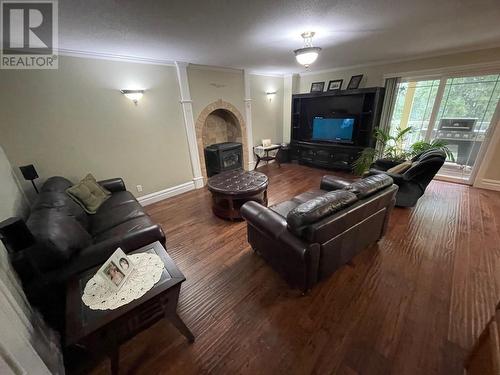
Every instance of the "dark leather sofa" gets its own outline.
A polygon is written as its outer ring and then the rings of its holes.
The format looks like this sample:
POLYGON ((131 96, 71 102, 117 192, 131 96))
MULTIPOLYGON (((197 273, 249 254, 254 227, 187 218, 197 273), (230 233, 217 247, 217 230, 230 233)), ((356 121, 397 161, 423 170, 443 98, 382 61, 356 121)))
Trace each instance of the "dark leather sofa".
POLYGON ((245 203, 241 209, 242 216, 247 222, 248 240, 254 250, 259 254, 294 287, 306 291, 319 281, 326 278, 343 265, 351 261, 354 256, 380 239, 385 233, 391 211, 394 205, 397 187, 389 176, 377 175, 352 183, 330 176, 323 177, 320 188, 303 193, 289 200, 269 207, 265 207, 254 201, 245 203))
POLYGON ((165 246, 165 235, 160 225, 153 222, 133 195, 127 191, 121 177, 98 182, 113 194, 99 208, 96 214, 89 215, 65 193, 66 189, 74 184, 62 177, 51 177, 42 186, 26 223, 35 240, 34 245, 13 254, 13 265, 20 276, 31 302, 43 309, 40 305, 52 300, 54 304, 59 304, 64 296, 65 282, 74 275, 88 269, 101 264, 119 247, 128 252, 158 240, 165 246))
POLYGON ((446 154, 443 150, 434 149, 423 152, 411 159, 413 164, 407 171, 401 174, 396 174, 387 172, 388 167, 391 168, 387 164, 375 162, 367 173, 366 176, 381 174, 386 174, 393 178, 394 182, 399 188, 396 198, 396 206, 405 207, 411 207, 415 206, 418 200, 425 192, 426 188, 443 165, 446 159, 446 154))

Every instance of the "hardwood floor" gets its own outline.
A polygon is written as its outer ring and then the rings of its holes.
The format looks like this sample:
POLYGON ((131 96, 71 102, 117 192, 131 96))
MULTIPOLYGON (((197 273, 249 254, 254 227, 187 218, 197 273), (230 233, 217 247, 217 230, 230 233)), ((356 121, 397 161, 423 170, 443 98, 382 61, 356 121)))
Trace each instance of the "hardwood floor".
MULTIPOLYGON (((443 182, 433 182, 414 209, 394 209, 386 238, 354 259, 354 266, 345 266, 305 296, 292 289, 257 255, 252 252, 246 240, 246 224, 226 222, 213 216, 210 209, 210 195, 204 188, 148 206, 149 214, 163 225, 167 235, 167 250, 188 279, 182 286, 178 312, 196 336, 196 342, 191 344, 165 321, 159 322, 121 347, 121 373, 157 374, 461 374, 465 354, 487 321, 500 297, 500 193, 443 182)), ((320 176, 329 172, 285 163, 281 169, 272 164, 259 169, 270 177, 269 204, 274 204, 309 189, 319 187, 320 176)), ((106 373, 108 366, 106 360, 93 373, 106 373)))

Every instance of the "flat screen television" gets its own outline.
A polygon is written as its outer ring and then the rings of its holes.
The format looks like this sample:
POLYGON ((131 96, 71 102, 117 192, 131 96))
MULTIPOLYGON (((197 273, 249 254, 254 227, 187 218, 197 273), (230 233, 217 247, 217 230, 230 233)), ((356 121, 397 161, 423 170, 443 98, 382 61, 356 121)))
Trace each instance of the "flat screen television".
POLYGON ((352 143, 353 133, 355 121, 355 117, 314 117, 312 127, 313 128, 312 135, 312 140, 321 141, 352 143))

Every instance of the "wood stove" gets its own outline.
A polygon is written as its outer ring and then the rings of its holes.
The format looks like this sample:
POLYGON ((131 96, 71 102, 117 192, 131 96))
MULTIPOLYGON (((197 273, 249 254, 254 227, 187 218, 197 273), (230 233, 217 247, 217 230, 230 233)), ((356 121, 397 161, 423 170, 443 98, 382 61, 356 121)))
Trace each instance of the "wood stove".
POLYGON ((210 177, 216 174, 226 171, 241 168, 243 164, 242 153, 242 144, 235 142, 224 142, 215 144, 205 147, 204 151, 207 176, 210 177))

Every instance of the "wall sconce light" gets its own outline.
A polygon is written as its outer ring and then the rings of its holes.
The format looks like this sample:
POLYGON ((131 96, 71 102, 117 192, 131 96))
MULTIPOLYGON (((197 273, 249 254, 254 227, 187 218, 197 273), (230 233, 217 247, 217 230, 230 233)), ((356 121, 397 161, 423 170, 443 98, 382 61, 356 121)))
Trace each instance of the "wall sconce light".
POLYGON ((141 99, 144 93, 144 90, 128 90, 122 89, 121 92, 123 94, 129 99, 133 101, 136 106, 139 100, 141 99))
POLYGON ((270 92, 266 92, 267 97, 270 103, 272 100, 275 96, 277 92, 275 91, 268 91, 270 92))

